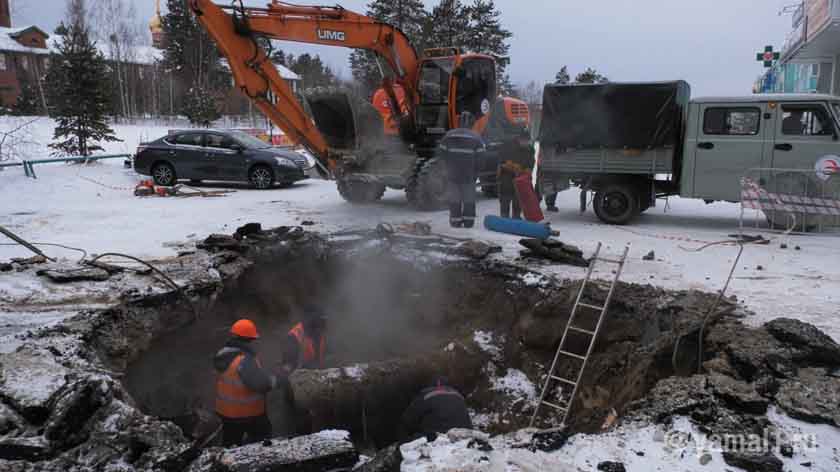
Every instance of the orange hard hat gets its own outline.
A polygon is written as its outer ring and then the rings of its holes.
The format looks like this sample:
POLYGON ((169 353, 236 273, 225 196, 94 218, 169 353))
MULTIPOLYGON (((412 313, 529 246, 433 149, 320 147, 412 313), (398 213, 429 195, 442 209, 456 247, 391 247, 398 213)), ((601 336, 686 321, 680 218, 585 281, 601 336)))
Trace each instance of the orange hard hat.
POLYGON ((242 319, 235 322, 231 328, 230 332, 234 335, 241 338, 251 339, 255 339, 259 338, 256 326, 251 320, 246 319, 242 319))

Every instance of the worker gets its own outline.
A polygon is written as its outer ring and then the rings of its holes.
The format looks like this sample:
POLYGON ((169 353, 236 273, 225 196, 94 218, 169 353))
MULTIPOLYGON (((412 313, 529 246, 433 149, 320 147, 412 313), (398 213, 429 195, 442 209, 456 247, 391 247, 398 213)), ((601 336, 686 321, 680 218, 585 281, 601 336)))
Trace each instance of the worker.
POLYGON ((464 112, 459 119, 459 128, 449 131, 442 139, 439 146, 448 171, 448 197, 450 209, 450 225, 454 228, 471 228, 475 225, 476 213, 476 165, 481 155, 486 151, 486 146, 481 136, 471 129, 475 121, 473 115, 468 112, 464 112))
POLYGON ((260 441, 269 438, 272 433, 272 426, 266 414, 266 394, 279 386, 279 379, 277 375, 271 375, 264 370, 258 357, 256 344, 259 337, 256 326, 251 320, 241 319, 234 323, 230 330, 231 337, 215 356, 213 362, 217 372, 215 409, 223 424, 222 438, 224 448, 260 441))
POLYGON ((324 359, 326 348, 326 340, 325 335, 327 318, 321 309, 314 305, 307 305, 304 309, 304 319, 293 327, 288 333, 287 346, 283 358, 284 368, 289 373, 296 369, 320 369, 324 367, 324 359))
POLYGON ((505 218, 521 219, 521 207, 513 180, 523 174, 530 174, 534 166, 534 150, 530 142, 530 134, 527 129, 522 129, 514 139, 503 145, 502 150, 503 160, 499 163, 498 174, 498 191, 500 203, 500 215, 505 218))
POLYGON ((433 441, 436 434, 443 434, 454 428, 472 429, 472 422, 470 418, 465 399, 456 389, 449 385, 446 379, 442 377, 436 380, 434 385, 421 391, 404 413, 401 420, 402 438, 409 441, 425 436, 433 441))

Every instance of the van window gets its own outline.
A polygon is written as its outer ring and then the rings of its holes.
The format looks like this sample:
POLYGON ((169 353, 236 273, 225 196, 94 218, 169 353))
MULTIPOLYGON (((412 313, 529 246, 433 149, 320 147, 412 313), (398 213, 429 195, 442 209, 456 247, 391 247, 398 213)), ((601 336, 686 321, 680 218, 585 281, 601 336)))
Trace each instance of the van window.
POLYGON ((758 108, 734 108, 717 107, 705 109, 703 131, 707 135, 757 135, 760 128, 760 122, 761 110, 758 108))
POLYGON ((827 111, 822 106, 816 105, 787 105, 782 107, 783 118, 782 119, 782 134, 786 135, 801 136, 818 136, 833 135, 834 131, 832 123, 827 111))

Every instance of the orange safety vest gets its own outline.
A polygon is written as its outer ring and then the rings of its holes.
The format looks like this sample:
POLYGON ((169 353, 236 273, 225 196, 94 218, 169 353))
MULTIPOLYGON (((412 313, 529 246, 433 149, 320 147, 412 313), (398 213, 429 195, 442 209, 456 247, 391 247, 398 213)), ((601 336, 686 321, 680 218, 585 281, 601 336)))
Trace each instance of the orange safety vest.
POLYGON ((299 323, 289 331, 290 335, 294 336, 297 341, 299 348, 298 368, 309 367, 316 365, 322 368, 325 355, 326 344, 323 334, 321 336, 319 350, 316 352, 314 340, 310 337, 306 335, 304 328, 303 323, 299 323))
MULTIPOLYGON (((238 367, 246 356, 240 353, 231 363, 225 372, 217 376, 215 409, 218 414, 227 418, 246 418, 262 416, 266 413, 265 395, 252 391, 245 386, 238 373, 238 367)), ((257 358, 257 365, 261 367, 257 358)))

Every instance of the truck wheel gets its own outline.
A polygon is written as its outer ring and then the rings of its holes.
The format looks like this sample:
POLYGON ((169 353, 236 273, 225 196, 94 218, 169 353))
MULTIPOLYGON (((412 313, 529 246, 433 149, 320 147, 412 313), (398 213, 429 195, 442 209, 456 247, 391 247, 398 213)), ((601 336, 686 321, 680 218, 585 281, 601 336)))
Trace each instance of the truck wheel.
POLYGON ((337 180, 337 187, 340 194, 345 200, 351 203, 356 203, 363 204, 376 202, 382 198, 387 187, 377 182, 365 182, 360 180, 344 179, 337 180))
POLYGON ((416 175, 416 181, 414 184, 412 203, 415 208, 421 211, 437 211, 447 207, 447 199, 448 181, 445 163, 440 158, 431 158, 433 159, 424 160, 416 175))
POLYGON ((597 191, 595 195, 593 204, 594 210, 599 219, 605 223, 616 225, 626 225, 640 214, 639 198, 635 190, 631 185, 618 183, 614 184, 608 184, 597 191))

